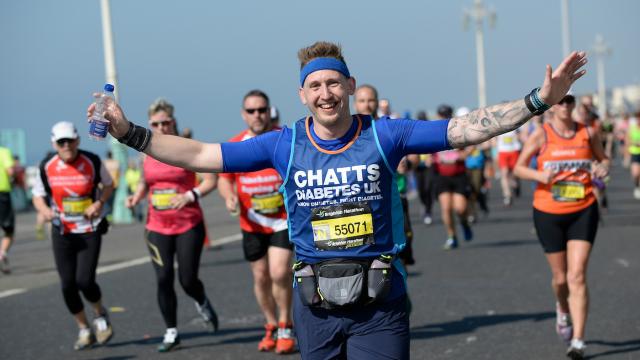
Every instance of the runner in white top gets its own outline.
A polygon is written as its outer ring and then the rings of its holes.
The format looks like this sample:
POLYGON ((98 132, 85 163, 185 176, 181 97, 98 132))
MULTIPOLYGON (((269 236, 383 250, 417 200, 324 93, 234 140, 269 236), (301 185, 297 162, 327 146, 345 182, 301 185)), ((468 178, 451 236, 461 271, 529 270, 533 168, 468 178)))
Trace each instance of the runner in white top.
POLYGON ((504 202, 504 206, 510 206, 513 198, 513 193, 517 198, 520 193, 519 181, 514 177, 513 172, 514 167, 522 146, 520 140, 520 133, 518 130, 514 130, 500 135, 496 138, 496 143, 498 155, 498 162, 501 175, 500 179, 504 202))

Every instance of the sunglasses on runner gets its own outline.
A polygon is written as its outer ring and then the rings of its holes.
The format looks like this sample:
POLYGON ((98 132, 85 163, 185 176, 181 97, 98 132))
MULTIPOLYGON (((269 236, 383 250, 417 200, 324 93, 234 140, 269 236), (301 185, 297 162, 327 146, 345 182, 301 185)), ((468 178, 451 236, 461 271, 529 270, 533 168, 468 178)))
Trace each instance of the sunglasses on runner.
POLYGON ((252 114, 257 111, 259 114, 263 114, 267 112, 270 109, 267 107, 263 107, 259 108, 251 109, 246 108, 244 109, 247 113, 252 114))
POLYGON ((571 105, 575 103, 575 98, 572 96, 566 96, 557 104, 562 105, 564 104, 571 105))
POLYGON ((173 120, 162 120, 164 121, 152 122, 149 124, 153 127, 163 126, 167 126, 171 124, 173 120))
POLYGON ((65 145, 66 144, 71 144, 76 140, 74 139, 67 138, 64 138, 56 140, 57 145, 61 147, 65 145))

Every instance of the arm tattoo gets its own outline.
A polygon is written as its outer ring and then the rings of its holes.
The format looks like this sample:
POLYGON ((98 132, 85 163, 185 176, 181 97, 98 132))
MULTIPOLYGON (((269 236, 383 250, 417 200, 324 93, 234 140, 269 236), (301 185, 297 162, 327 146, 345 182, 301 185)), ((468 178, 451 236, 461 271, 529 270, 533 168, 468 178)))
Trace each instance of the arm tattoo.
POLYGON ((450 145, 454 148, 458 148, 481 143, 503 133, 516 129, 534 116, 527 107, 523 99, 513 101, 479 109, 460 117, 455 117, 451 119, 448 126, 447 137, 450 145))

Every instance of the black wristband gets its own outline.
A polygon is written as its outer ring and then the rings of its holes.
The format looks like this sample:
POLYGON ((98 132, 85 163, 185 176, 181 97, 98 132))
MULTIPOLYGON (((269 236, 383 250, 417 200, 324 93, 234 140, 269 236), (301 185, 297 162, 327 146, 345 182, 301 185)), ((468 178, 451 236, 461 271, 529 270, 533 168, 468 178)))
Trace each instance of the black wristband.
POLYGON ((537 93, 539 90, 539 88, 534 88, 531 92, 524 97, 525 104, 530 112, 534 115, 540 115, 550 108, 550 106, 542 102, 539 98, 537 93), (532 99, 533 96, 533 101, 532 99))
POLYGON ((133 124, 135 123, 130 122, 130 126, 126 134, 117 141, 124 144, 140 152, 144 151, 150 142, 152 137, 152 133, 149 129, 133 124))

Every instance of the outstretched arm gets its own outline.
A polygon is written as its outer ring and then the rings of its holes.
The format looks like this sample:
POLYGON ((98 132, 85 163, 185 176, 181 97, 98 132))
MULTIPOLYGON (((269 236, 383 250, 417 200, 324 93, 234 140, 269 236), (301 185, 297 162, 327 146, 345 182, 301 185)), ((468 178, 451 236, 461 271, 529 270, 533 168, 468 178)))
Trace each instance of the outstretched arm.
MULTIPOLYGON (((513 130, 521 125, 534 116, 522 99, 475 110, 464 116, 452 118, 449 123, 447 135, 450 146, 457 148, 480 143, 500 134, 513 130)), ((565 96, 573 83, 585 74, 587 70, 581 69, 587 62, 586 53, 582 52, 573 52, 552 72, 551 66, 547 65, 544 83, 539 92, 540 100, 550 106, 556 104, 565 96)))
MULTIPOLYGON (((154 134, 151 138, 151 140, 144 150, 145 153, 162 162, 175 166, 191 170, 195 172, 222 172, 223 164, 220 144, 208 144, 189 139, 171 135, 154 134)), ((124 137, 129 130, 131 124, 127 119, 119 105, 110 101, 107 105, 104 115, 106 119, 110 121, 109 133, 117 139, 124 137)), ((90 119, 95 108, 95 102, 89 106, 87 114, 90 119)))

